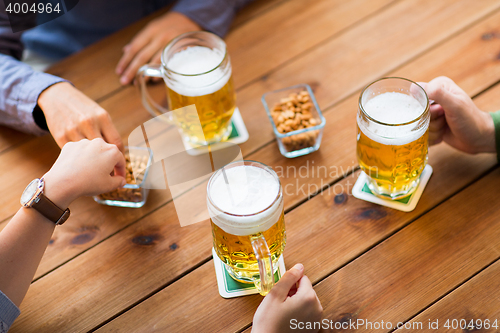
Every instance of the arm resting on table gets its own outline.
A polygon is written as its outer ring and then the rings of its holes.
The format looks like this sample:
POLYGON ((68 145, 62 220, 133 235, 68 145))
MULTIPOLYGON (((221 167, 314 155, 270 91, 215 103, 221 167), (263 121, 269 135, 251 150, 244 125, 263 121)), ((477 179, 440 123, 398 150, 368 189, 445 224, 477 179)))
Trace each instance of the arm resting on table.
POLYGON ((196 0, 181 0, 174 6, 172 10, 183 14, 195 22, 204 29, 212 32, 222 37, 228 32, 231 23, 237 11, 242 8, 253 0, 206 0, 202 1, 196 0))

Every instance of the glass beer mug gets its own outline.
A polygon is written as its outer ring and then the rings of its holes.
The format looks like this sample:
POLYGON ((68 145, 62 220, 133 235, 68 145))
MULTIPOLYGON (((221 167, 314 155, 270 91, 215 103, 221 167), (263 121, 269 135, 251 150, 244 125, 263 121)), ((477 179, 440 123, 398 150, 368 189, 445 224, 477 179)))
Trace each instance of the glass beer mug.
POLYGON ((224 41, 214 34, 202 31, 184 33, 172 40, 163 50, 161 58, 161 65, 146 65, 140 68, 136 77, 141 89, 143 105, 155 117, 171 111, 167 120, 175 124, 181 131, 184 140, 192 146, 206 145, 226 140, 232 131, 231 118, 235 109, 235 95, 233 83, 231 65, 224 41), (154 77, 163 78, 166 86, 169 111, 157 103, 148 95, 145 77, 154 77), (197 114, 173 111, 194 104, 197 114))
POLYGON ((428 155, 428 141, 430 116, 429 109, 429 101, 424 89, 414 82, 403 78, 392 77, 379 79, 367 86, 360 95, 357 119, 357 158, 361 168, 368 177, 370 190, 379 197, 395 200, 408 196, 417 188, 422 173, 427 163, 428 155))
POLYGON ((261 163, 253 161, 238 161, 227 165, 213 174, 209 181, 207 188, 207 203, 211 221, 214 248, 217 255, 224 264, 229 275, 237 281, 245 283, 254 283, 260 294, 265 296, 274 285, 274 274, 278 266, 278 261, 285 247, 286 239, 282 188, 278 177, 272 169, 261 163))

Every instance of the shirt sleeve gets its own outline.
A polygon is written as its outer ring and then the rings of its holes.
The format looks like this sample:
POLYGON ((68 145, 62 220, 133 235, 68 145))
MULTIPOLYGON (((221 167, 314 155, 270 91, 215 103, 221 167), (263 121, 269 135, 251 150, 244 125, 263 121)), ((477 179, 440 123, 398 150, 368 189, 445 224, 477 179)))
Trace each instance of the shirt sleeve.
POLYGON ((194 21, 204 29, 214 33, 221 37, 225 36, 236 13, 242 8, 253 0, 184 0, 180 0, 171 10, 181 13, 185 15, 194 21))
POLYGON ((0 333, 6 333, 17 317, 19 316, 20 312, 19 308, 0 290, 0 333))
POLYGON ((493 119, 494 124, 495 128, 495 140, 496 144, 497 158, 500 163, 500 111, 498 111, 496 112, 490 113, 493 119))
POLYGON ((10 56, 0 54, 0 124, 8 126, 27 133, 38 135, 43 135, 49 133, 36 125, 33 115, 33 111, 37 103, 39 95, 46 89, 55 83, 64 82, 64 79, 48 74, 35 71, 30 66, 19 61, 10 56))

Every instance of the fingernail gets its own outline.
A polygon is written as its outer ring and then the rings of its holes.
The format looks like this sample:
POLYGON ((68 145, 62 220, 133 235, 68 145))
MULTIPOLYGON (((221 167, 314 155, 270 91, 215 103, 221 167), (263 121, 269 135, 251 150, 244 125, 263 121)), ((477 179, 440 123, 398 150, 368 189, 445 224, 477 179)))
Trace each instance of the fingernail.
POLYGON ((124 85, 128 83, 128 81, 126 77, 124 75, 122 78, 121 76, 120 82, 123 86, 124 85))
POLYGON ((122 187, 126 185, 126 181, 125 177, 122 181, 121 187, 122 187))
POLYGON ((297 263, 297 264, 293 266, 293 269, 295 269, 301 272, 304 271, 304 267, 301 263, 297 263))

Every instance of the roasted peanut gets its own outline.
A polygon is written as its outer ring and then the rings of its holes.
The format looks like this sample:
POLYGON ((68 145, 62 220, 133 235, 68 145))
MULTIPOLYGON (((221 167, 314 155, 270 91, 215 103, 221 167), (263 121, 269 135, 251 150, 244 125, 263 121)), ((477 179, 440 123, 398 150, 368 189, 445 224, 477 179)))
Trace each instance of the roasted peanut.
MULTIPOLYGON (((318 119, 313 118, 311 111, 313 107, 310 96, 306 90, 296 93, 292 93, 285 97, 280 99, 280 102, 273 106, 271 114, 272 117, 278 132, 282 134, 315 126, 320 123, 318 119)), ((314 146, 319 133, 319 131, 312 131, 286 137, 281 140, 288 152, 314 146)))

